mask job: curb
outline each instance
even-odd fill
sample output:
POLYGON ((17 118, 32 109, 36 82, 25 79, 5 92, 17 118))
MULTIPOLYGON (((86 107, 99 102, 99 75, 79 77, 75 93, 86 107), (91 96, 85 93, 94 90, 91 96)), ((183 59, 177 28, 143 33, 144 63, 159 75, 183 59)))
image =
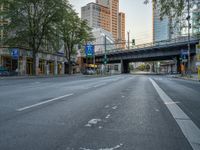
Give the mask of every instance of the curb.
POLYGON ((190 81, 200 82, 200 80, 194 78, 182 77, 178 76, 174 76, 171 78, 181 79, 185 80, 190 81))
POLYGON ((45 78, 52 78, 67 77, 77 77, 75 76, 79 77, 80 76, 81 77, 83 75, 59 75, 57 76, 20 76, 6 77, 0 77, 0 80, 8 80, 23 79, 30 79, 45 78))

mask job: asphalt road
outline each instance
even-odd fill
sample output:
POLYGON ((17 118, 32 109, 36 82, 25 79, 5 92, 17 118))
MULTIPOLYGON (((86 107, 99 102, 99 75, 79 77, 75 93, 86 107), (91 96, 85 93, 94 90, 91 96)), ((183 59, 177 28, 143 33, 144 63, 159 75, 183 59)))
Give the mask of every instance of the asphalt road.
POLYGON ((95 78, 81 76, 75 77, 48 78, 0 80, 0 150, 193 150, 200 150, 200 83, 196 82, 170 78, 162 76, 124 75, 118 75, 118 76, 95 78))

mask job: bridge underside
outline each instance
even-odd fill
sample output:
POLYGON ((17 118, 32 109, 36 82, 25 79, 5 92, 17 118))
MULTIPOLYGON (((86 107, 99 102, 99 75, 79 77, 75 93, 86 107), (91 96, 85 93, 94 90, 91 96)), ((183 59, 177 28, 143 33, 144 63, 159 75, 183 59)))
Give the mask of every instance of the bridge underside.
MULTIPOLYGON (((134 62, 148 62, 153 61, 172 60, 176 60, 177 65, 181 64, 180 63, 180 59, 181 52, 182 50, 187 51, 188 47, 187 42, 179 42, 179 43, 163 45, 156 45, 152 47, 141 48, 129 50, 126 50, 109 52, 107 55, 109 61, 107 62, 110 64, 117 63, 121 63, 122 71, 122 73, 127 73, 129 72, 128 67, 129 67, 129 63, 134 62)), ((190 45, 191 49, 191 56, 194 56, 196 52, 196 44, 198 44, 199 40, 198 38, 197 40, 191 41, 190 45)), ((95 60, 96 64, 103 64, 104 60, 104 54, 100 54, 95 56, 95 60)))

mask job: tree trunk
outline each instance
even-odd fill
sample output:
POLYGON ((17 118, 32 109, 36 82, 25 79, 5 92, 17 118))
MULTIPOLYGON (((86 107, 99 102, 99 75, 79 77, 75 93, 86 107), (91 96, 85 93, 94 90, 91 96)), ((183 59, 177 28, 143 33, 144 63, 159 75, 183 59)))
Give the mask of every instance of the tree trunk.
POLYGON ((36 73, 36 53, 34 49, 33 52, 33 66, 32 70, 33 68, 32 72, 35 77, 36 73))
POLYGON ((69 68, 68 72, 69 70, 68 74, 71 75, 72 74, 72 70, 71 57, 71 53, 69 51, 68 59, 69 63, 68 61, 68 70, 69 68))

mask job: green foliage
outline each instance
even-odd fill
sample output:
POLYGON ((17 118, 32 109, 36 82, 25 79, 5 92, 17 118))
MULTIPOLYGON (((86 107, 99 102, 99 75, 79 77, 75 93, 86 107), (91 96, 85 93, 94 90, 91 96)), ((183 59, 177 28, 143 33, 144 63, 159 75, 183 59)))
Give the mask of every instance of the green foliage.
POLYGON ((64 45, 65 54, 69 64, 69 73, 71 73, 71 55, 75 53, 74 51, 74 47, 77 45, 82 45, 86 43, 87 41, 91 41, 92 39, 91 29, 87 24, 86 22, 81 20, 78 16, 76 12, 70 7, 65 7, 67 8, 62 9, 59 23, 56 24, 56 28, 59 38, 59 40, 62 40, 64 45))
MULTIPOLYGON (((165 17, 167 16, 172 22, 170 25, 170 26, 172 33, 174 28, 176 31, 176 26, 180 33, 182 29, 188 29, 188 24, 187 19, 188 19, 188 15, 187 11, 189 7, 190 14, 190 18, 189 19, 192 19, 192 15, 191 15, 194 10, 199 10, 200 4, 199 0, 152 0, 153 5, 154 9, 157 9, 160 13, 160 18, 161 20, 165 17)), ((197 26, 193 26, 193 28, 195 28, 199 29, 200 27, 198 24, 197 26)), ((150 2, 150 0, 145 0, 144 3, 146 4, 150 2)), ((199 14, 198 19, 200 19, 200 15, 199 14)))
POLYGON ((16 46, 22 46, 30 48, 34 51, 37 52, 45 43, 47 38, 52 36, 53 30, 54 30, 53 25, 58 21, 57 17, 60 7, 62 7, 62 3, 58 0, 11 0, 7 0, 6 3, 8 3, 9 7, 8 11, 6 13, 6 18, 9 18, 10 22, 10 24, 6 27, 7 33, 8 31, 7 45, 16 46))
MULTIPOLYGON (((185 0, 152 0, 153 6, 155 8, 159 8, 161 20, 164 16, 176 17, 180 17, 182 14, 186 6, 187 5, 185 0)), ((145 4, 149 3, 149 0, 145 0, 144 2, 145 4)))
POLYGON ((14 47, 24 47, 33 50, 33 74, 35 74, 35 68, 36 54, 40 51, 46 51, 50 52, 57 51, 64 45, 66 56, 70 63, 70 61, 75 45, 84 43, 92 39, 91 33, 91 29, 87 26, 86 22, 82 21, 75 12, 72 7, 67 0, 1 0, 1 4, 8 6, 8 8, 0 14, 2 16, 9 19, 9 24, 4 27, 7 33, 7 37, 5 40, 4 44, 14 47))
POLYGON ((144 71, 146 67, 145 64, 141 64, 141 65, 137 67, 138 70, 143 71, 144 71))

